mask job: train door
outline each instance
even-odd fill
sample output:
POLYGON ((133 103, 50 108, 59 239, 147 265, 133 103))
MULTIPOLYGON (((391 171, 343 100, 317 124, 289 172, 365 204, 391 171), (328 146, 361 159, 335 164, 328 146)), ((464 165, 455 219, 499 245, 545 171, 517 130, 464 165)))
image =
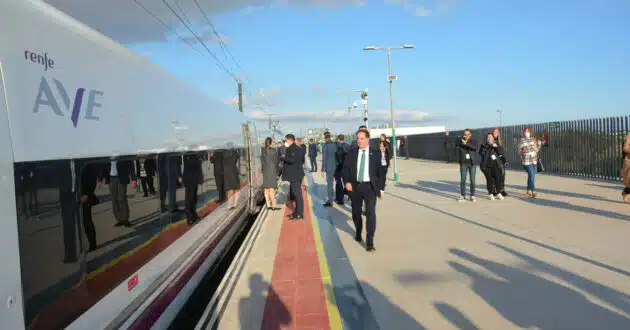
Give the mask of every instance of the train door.
POLYGON ((5 248, 0 249, 0 296, 0 320, 2 320, 2 327, 8 329, 25 329, 23 308, 18 233, 17 212, 16 207, 14 173, 14 163, 8 112, 8 106, 5 94, 5 82, 3 77, 2 64, 0 61, 0 191, 3 198, 0 198, 0 240, 5 248))

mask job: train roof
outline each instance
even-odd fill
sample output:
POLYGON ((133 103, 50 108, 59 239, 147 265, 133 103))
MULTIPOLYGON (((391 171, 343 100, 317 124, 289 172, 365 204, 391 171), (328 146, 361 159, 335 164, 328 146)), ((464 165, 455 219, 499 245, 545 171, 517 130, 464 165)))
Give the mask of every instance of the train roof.
POLYGON ((152 63, 116 42, 43 2, 34 0, 4 0, 0 13, 0 53, 0 78, 4 91, 15 162, 55 159, 82 158, 143 153, 149 150, 172 151, 222 148, 228 145, 240 146, 244 145, 241 125, 245 123, 245 117, 233 107, 211 98, 200 90, 186 84, 152 63))

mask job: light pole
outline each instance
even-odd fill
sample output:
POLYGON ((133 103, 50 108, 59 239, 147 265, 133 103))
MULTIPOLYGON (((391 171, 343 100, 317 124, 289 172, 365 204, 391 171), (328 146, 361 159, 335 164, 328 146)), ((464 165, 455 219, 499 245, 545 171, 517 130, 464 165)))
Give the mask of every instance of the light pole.
POLYGON ((392 123, 392 136, 394 168, 394 181, 397 182, 398 180, 397 153, 397 146, 395 129, 396 129, 395 119, 394 98, 393 100, 392 86, 393 80, 397 80, 397 76, 392 75, 391 52, 392 49, 411 49, 416 48, 412 45, 404 45, 400 46, 387 46, 383 47, 379 46, 369 46, 364 48, 363 51, 374 50, 387 50, 388 56, 388 66, 389 72, 388 76, 390 96, 391 121, 392 123))
POLYGON ((498 109, 497 111, 499 115, 499 127, 502 128, 502 117, 503 111, 502 109, 498 109))
MULTIPOLYGON (((364 115, 363 122, 364 120, 364 125, 369 128, 368 123, 368 89, 366 88, 363 90, 345 90, 337 91, 337 93, 351 94, 356 93, 360 93, 363 105, 364 105, 364 115)), ((348 108, 349 112, 353 107, 356 107, 356 103, 355 101, 352 105, 348 104, 348 108)), ((348 103, 350 103, 349 101, 348 99, 348 103)))

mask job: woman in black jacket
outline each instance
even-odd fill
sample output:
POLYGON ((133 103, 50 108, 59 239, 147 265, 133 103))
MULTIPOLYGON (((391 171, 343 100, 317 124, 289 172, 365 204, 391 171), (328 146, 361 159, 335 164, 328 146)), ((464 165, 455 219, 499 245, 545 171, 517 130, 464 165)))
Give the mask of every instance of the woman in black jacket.
POLYGON ((504 197, 501 193, 504 189, 502 180, 504 168, 500 157, 503 153, 503 148, 496 142, 492 133, 488 133, 486 142, 480 147, 479 152, 481 156, 480 168, 486 178, 489 197, 493 201, 495 198, 504 199, 504 197))
POLYGON ((389 141, 384 140, 379 141, 379 148, 381 152, 381 158, 379 170, 380 171, 379 176, 381 180, 381 187, 385 187, 386 179, 387 172, 390 165, 391 158, 390 147, 389 141))

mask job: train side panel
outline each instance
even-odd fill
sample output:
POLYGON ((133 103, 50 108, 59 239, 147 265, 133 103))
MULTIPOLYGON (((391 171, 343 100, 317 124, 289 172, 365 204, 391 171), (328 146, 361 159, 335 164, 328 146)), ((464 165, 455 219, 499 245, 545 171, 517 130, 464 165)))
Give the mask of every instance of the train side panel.
POLYGON ((220 148, 229 142, 243 146, 240 126, 244 121, 243 115, 231 107, 182 82, 140 56, 46 4, 36 0, 5 0, 0 15, 0 30, 13 32, 0 34, 0 54, 5 70, 6 92, 10 97, 11 106, 9 113, 16 162, 59 158, 61 154, 68 158, 134 154, 148 150, 175 150, 180 147, 201 146, 220 148))
POLYGON ((0 14, 0 38, 0 60, 6 101, 0 96, 0 189, 10 197, 0 201, 3 214, 1 235, 10 235, 3 241, 7 247, 1 256, 5 266, 1 272, 0 299, 14 298, 14 304, 0 313, 3 324, 15 329, 77 328, 98 328, 132 323, 152 306, 157 298, 172 295, 169 279, 181 278, 197 264, 190 256, 215 244, 209 237, 234 232, 232 228, 252 199, 250 142, 243 141, 242 114, 181 82, 139 56, 42 2, 34 0, 3 0, 0 14), (95 180, 89 174, 92 169, 103 174, 110 163, 110 156, 131 164, 143 188, 126 188, 130 227, 119 226, 112 206, 113 192, 107 182, 95 189, 89 208, 84 207, 85 183, 95 180), (194 225, 187 224, 185 217, 165 209, 165 200, 183 206, 187 194, 175 171, 166 168, 193 155, 201 158, 203 179, 198 186, 196 209, 200 220, 194 225), (154 163, 154 177, 140 177, 150 161, 154 163), (97 243, 93 250, 89 245, 90 232, 95 235, 97 243))
POLYGON ((15 192, 13 164, 13 157, 7 108, 7 103, 5 97, 2 64, 0 59, 0 189, 3 193, 0 199, 0 239, 4 247, 0 251, 0 265, 0 300, 5 306, 0 307, 0 320, 2 320, 2 327, 8 329, 20 329, 24 327, 20 265, 20 256, 17 248, 18 244, 18 229, 16 221, 16 206, 15 194, 3 192, 15 192))

